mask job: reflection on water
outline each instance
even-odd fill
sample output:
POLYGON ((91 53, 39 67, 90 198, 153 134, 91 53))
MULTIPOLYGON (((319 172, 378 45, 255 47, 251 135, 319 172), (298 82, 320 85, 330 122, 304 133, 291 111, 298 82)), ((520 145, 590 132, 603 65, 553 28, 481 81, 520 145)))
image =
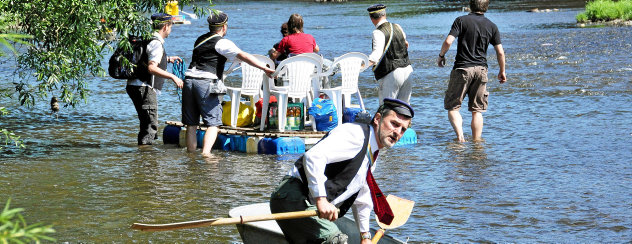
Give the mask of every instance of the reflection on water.
MULTIPOLYGON (((508 82, 502 86, 490 78, 490 109, 485 115, 484 142, 456 143, 442 103, 450 68, 436 68, 436 55, 454 19, 462 14, 463 1, 388 1, 390 19, 403 26, 409 38, 415 83, 412 103, 417 115, 412 123, 419 140, 419 144, 392 148, 381 154, 376 176, 384 192, 416 201, 415 209, 406 224, 388 232, 402 239, 411 238, 411 242, 622 242, 632 240, 631 205, 632 153, 632 109, 628 105, 632 99, 631 29, 626 27, 578 28, 574 19, 584 1, 493 1, 487 16, 499 25, 506 54, 508 82), (529 8, 559 8, 559 12, 527 13, 529 8)), ((46 104, 39 104, 33 109, 18 107, 14 99, 0 98, 0 106, 12 108, 12 114, 2 117, 0 127, 12 130, 24 138, 28 148, 22 151, 11 149, 0 152, 0 202, 12 196, 14 206, 24 207, 27 221, 53 223, 58 232, 52 235, 62 242, 174 242, 232 243, 241 241, 234 226, 225 226, 151 233, 133 231, 128 227, 134 222, 160 223, 222 217, 233 207, 267 201, 270 193, 298 156, 255 155, 218 151, 213 158, 205 158, 172 145, 157 145, 139 148, 135 145, 137 118, 122 82, 106 78, 94 78, 90 84, 92 92, 89 103, 74 109, 63 108, 58 119, 51 115, 46 104)), ((268 1, 220 1, 214 3, 231 16, 229 38, 247 52, 264 54, 279 38, 278 27, 293 11, 304 15, 306 32, 314 35, 325 57, 332 58, 350 51, 370 52, 370 34, 373 27, 366 15, 367 2, 327 3, 268 1)), ((203 18, 188 26, 176 26, 165 44, 170 55, 178 55, 189 61, 195 37, 208 30, 203 18)), ((159 99, 159 120, 180 120, 180 104, 174 87, 168 84, 159 99)), ((377 108, 377 84, 368 70, 360 75, 360 87, 365 104, 372 112, 377 108)), ((490 77, 495 77, 498 70, 493 49, 489 49, 490 77)), ((469 133, 470 113, 463 111, 465 133, 469 133)), ((8 77, 12 63, 5 61, 1 73, 8 77)), ((235 84, 240 78, 238 73, 227 80, 227 84, 235 84)), ((455 47, 447 55, 450 63, 455 54, 455 47)), ((12 88, 3 81, 0 88, 12 88)))

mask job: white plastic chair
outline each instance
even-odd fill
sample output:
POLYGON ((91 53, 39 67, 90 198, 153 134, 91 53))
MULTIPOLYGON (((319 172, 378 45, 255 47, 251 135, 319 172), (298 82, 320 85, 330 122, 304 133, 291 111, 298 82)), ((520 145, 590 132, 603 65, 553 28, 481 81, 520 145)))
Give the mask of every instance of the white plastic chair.
MULTIPOLYGON (((234 87, 227 87, 227 90, 231 98, 231 127, 236 128, 240 102, 242 94, 250 97, 250 104, 254 112, 255 108, 255 104, 259 97, 262 97, 262 92, 261 88, 263 83, 268 81, 268 77, 266 76, 264 71, 250 65, 243 61, 233 63, 227 72, 227 74, 239 68, 235 64, 240 64, 242 75, 242 82, 240 88, 234 87)), ((252 54, 255 58, 267 65, 272 69, 276 68, 274 62, 268 57, 262 55, 252 54)))
MULTIPOLYGON (((321 65, 323 73, 325 71, 326 67, 326 62, 323 56, 319 54, 315 53, 303 53, 295 56, 305 56, 313 58, 319 61, 321 65)), ((321 86, 318 88, 330 88, 329 83, 328 76, 322 76, 322 74, 320 78, 321 83, 319 85, 321 86)), ((331 64, 331 61, 326 60, 330 63, 328 64, 331 64)))
MULTIPOLYGON (((322 66, 320 62, 313 58, 305 56, 295 56, 284 60, 278 65, 275 72, 272 76, 273 78, 282 74, 288 79, 288 86, 279 87, 275 86, 273 80, 269 79, 268 83, 264 85, 264 93, 269 87, 269 93, 276 95, 278 103, 278 131, 284 131, 286 124, 286 113, 288 102, 288 98, 300 98, 306 107, 310 108, 313 98, 313 94, 318 94, 318 79, 321 75, 322 66)), ((269 100, 269 94, 264 94, 264 103, 263 111, 261 121, 261 130, 263 130, 263 126, 268 115, 267 110, 267 104, 269 100)), ((316 131, 315 120, 310 116, 311 125, 314 131, 316 131)))
POLYGON ((326 94, 332 101, 336 107, 338 116, 338 123, 342 124, 342 113, 344 108, 351 106, 351 95, 357 95, 360 107, 363 111, 365 108, 358 86, 358 82, 359 74, 368 68, 369 64, 368 56, 362 53, 356 52, 350 52, 335 59, 327 71, 322 76, 330 76, 338 65, 341 76, 342 83, 340 87, 326 89, 322 89, 319 91, 326 94))

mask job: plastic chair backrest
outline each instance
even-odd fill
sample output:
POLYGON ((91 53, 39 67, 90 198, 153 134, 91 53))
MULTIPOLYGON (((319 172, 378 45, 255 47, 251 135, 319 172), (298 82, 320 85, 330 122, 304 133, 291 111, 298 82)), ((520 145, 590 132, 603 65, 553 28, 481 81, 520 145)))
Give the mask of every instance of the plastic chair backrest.
POLYGON ((341 87, 343 93, 355 93, 358 89, 358 82, 359 74, 363 71, 368 68, 369 61, 367 56, 365 54, 357 52, 351 52, 343 55, 335 59, 330 69, 332 69, 338 65, 339 65, 340 69, 342 84, 342 89, 341 87))
POLYGON ((305 56, 313 58, 317 60, 321 63, 321 67, 323 62, 323 57, 320 55, 316 53, 303 53, 295 56, 305 56))
MULTIPOLYGON (((260 90, 263 82, 268 80, 264 78, 265 74, 266 73, 262 70, 250 65, 244 61, 241 61, 242 81, 241 89, 242 88, 241 93, 245 95, 252 95, 259 94, 260 90)), ((269 58, 263 55, 253 54, 253 56, 261 62, 267 65, 272 69, 275 69, 275 65, 273 61, 269 58)))
POLYGON ((313 58, 306 56, 295 56, 284 60, 279 64, 273 76, 277 75, 282 72, 284 72, 284 76, 289 80, 288 93, 288 97, 304 97, 312 88, 312 78, 321 76, 322 67, 321 62, 313 58))

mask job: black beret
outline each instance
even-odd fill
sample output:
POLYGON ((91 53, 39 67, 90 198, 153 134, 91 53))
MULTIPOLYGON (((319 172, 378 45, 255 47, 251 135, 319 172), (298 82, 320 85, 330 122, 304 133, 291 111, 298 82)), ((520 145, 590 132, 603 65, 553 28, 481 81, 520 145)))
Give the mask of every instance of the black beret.
POLYGON ((398 99, 388 98, 384 98, 383 102, 383 106, 384 106, 392 110, 401 115, 412 118, 414 117, 414 112, 412 107, 407 103, 398 99))
POLYGON ((386 5, 382 4, 376 4, 374 5, 373 5, 368 8, 367 9, 368 12, 371 13, 377 12, 382 10, 386 9, 386 5))
POLYGON ((168 14, 164 13, 156 13, 151 16, 151 20, 155 22, 170 21, 172 18, 172 16, 168 14))
POLYGON ((221 11, 212 11, 210 15, 207 19, 208 24, 211 26, 222 26, 227 23, 228 19, 228 15, 221 11))

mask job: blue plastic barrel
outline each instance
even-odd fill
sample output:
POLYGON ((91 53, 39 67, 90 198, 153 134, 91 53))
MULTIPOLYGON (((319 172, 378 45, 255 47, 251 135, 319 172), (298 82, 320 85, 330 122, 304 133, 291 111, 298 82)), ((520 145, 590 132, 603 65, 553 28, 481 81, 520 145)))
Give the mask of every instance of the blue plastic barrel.
MULTIPOLYGON (((218 134, 215 142, 212 148, 215 149, 219 149, 227 151, 231 151, 230 142, 230 137, 226 135, 220 134, 218 134)), ((202 149, 203 145, 203 139, 205 134, 205 130, 200 130, 198 129, 196 133, 197 141, 197 147, 202 149)))
POLYGON ((234 135, 229 135, 230 140, 229 145, 230 143, 230 150, 233 151, 246 152, 246 148, 248 136, 234 135))
POLYGON ((220 149, 226 151, 231 151, 231 147, 230 145, 231 139, 229 136, 222 134, 218 134, 217 138, 213 147, 214 148, 220 149))
POLYGON ((362 109, 360 108, 351 108, 345 107, 343 113, 343 123, 350 123, 355 121, 356 115, 362 111, 362 109))
POLYGON ((305 152, 305 145, 302 139, 298 137, 279 137, 277 138, 264 138, 259 141, 259 145, 258 149, 259 153, 268 154, 274 154, 278 155, 289 154, 296 154, 305 152))
POLYGON ((205 131, 203 130, 199 130, 199 128, 196 132, 197 146, 197 148, 202 148, 203 144, 203 140, 205 133, 205 131))
POLYGON ((181 128, 182 127, 171 125, 167 125, 163 130, 163 143, 166 144, 179 144, 179 136, 181 128))
POLYGON ((414 130, 411 128, 410 128, 406 130, 403 135, 400 139, 395 145, 396 146, 404 145, 415 144, 417 143, 417 136, 415 130, 414 130))

